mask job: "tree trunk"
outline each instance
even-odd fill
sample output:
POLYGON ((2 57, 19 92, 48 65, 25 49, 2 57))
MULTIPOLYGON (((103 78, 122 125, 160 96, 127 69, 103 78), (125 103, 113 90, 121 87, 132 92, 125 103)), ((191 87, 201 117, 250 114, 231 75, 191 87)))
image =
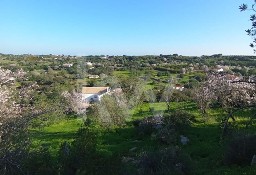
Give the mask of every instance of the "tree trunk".
POLYGON ((223 137, 227 134, 228 128, 228 122, 230 117, 233 121, 234 123, 236 121, 233 115, 233 111, 230 109, 229 111, 228 109, 228 114, 226 118, 224 120, 224 124, 222 134, 222 136, 220 137, 225 138, 223 137))
POLYGON ((223 139, 225 136, 227 132, 228 128, 228 123, 229 117, 226 117, 223 122, 224 122, 224 124, 221 137, 223 139))
POLYGON ((167 110, 169 113, 171 109, 171 105, 170 102, 165 103, 167 104, 167 110))

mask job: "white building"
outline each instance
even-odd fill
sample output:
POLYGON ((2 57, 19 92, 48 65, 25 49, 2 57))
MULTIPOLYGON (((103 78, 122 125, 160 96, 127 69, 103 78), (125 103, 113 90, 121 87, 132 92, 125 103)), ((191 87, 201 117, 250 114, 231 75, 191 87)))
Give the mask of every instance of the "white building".
POLYGON ((223 72, 225 70, 222 68, 220 68, 215 71, 219 72, 223 72))
POLYGON ((109 93, 110 92, 110 88, 108 87, 83 87, 82 90, 82 98, 83 102, 89 103, 92 102, 97 102, 101 100, 102 96, 104 96, 104 95, 109 93))
POLYGON ((101 77, 98 75, 88 75, 88 78, 91 79, 97 79, 101 77))
POLYGON ((67 64, 63 64, 63 67, 68 68, 72 67, 74 65, 70 63, 65 63, 67 64))
POLYGON ((183 91, 184 90, 184 86, 180 85, 181 84, 177 84, 172 88, 176 90, 183 91))
POLYGON ((92 67, 94 65, 90 62, 86 62, 85 64, 90 67, 92 67))

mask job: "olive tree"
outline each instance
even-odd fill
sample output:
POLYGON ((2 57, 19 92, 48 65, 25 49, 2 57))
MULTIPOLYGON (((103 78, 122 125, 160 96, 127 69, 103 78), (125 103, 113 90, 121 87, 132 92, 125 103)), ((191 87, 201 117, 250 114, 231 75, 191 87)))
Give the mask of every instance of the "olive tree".
POLYGON ((124 98, 124 94, 110 94, 102 97, 101 101, 98 103, 94 104, 93 109, 94 115, 101 125, 105 127, 121 126, 125 124, 125 120, 129 115, 129 111, 126 99, 124 98))
POLYGON ((164 101, 166 104, 168 113, 171 109, 171 105, 172 97, 174 91, 174 87, 176 80, 172 78, 171 78, 168 83, 165 87, 163 91, 161 101, 164 101))
POLYGON ((64 91, 61 95, 66 99, 63 101, 65 105, 65 109, 63 109, 67 112, 72 112, 79 115, 85 115, 86 111, 86 107, 85 104, 82 99, 82 94, 73 90, 72 92, 64 91))

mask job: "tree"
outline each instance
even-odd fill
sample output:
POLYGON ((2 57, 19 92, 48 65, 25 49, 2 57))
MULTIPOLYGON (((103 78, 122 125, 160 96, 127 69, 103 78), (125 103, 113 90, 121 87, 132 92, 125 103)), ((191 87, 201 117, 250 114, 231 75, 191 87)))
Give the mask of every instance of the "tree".
POLYGON ((252 106, 255 106, 256 102, 256 87, 254 83, 244 82, 236 82, 230 81, 227 75, 215 74, 209 74, 207 81, 204 82, 200 88, 196 91, 195 98, 200 109, 204 116, 206 114, 206 110, 209 105, 213 103, 218 103, 223 108, 227 115, 223 116, 222 121, 222 129, 223 127, 222 137, 226 135, 229 125, 229 120, 235 121, 234 110, 252 106))
POLYGON ((211 91, 212 89, 208 86, 210 85, 208 81, 207 81, 203 83, 197 88, 195 88, 194 93, 194 100, 196 101, 197 105, 198 106, 200 111, 204 118, 206 118, 208 116, 207 111, 208 108, 210 103, 213 98, 213 93, 211 91))
POLYGON ((96 103, 94 106, 94 111, 93 109, 94 115, 102 126, 107 127, 117 126, 121 126, 125 124, 125 120, 129 115, 128 107, 124 97, 123 94, 119 95, 111 94, 113 95, 107 95, 103 96, 100 102, 101 103, 96 103))
MULTIPOLYGON (((247 35, 248 35, 254 40, 252 41, 254 42, 250 43, 250 47, 255 48, 256 46, 256 14, 253 14, 250 16, 250 20, 252 24, 252 27, 251 28, 246 30, 247 35)), ((243 4, 239 6, 240 11, 244 11, 249 10, 254 11, 252 12, 256 13, 255 4, 256 6, 256 1, 254 0, 253 4, 252 2, 251 9, 250 7, 249 9, 247 4, 243 4)), ((256 49, 252 49, 254 50, 255 53, 256 51, 256 49)))
POLYGON ((65 96, 66 107, 65 111, 67 112, 71 112, 71 113, 73 112, 79 115, 81 115, 85 114, 86 110, 85 109, 84 102, 82 100, 82 94, 77 92, 73 91, 71 93, 67 91, 65 91, 61 94, 64 98, 65 96))
POLYGON ((167 111, 170 111, 171 110, 171 106, 172 96, 174 91, 174 87, 176 80, 175 81, 172 77, 169 81, 170 82, 166 85, 164 90, 162 94, 162 99, 160 100, 165 102, 167 107, 167 111))
POLYGON ((15 170, 19 171, 20 167, 20 159, 23 153, 22 149, 26 149, 28 144, 28 140, 25 136, 29 122, 33 116, 31 113, 33 109, 33 95, 34 91, 38 86, 34 83, 24 83, 26 79, 26 74, 23 70, 19 70, 14 72, 0 68, 0 140, 0 174, 13 174, 15 170), (22 85, 17 86, 16 82, 18 82, 22 85))
POLYGON ((145 98, 147 95, 148 94, 146 88, 145 90, 146 82, 141 79, 136 77, 132 77, 132 78, 123 79, 120 84, 121 84, 122 90, 123 88, 124 95, 126 99, 128 107, 131 108, 136 106, 140 106, 146 99, 145 98))

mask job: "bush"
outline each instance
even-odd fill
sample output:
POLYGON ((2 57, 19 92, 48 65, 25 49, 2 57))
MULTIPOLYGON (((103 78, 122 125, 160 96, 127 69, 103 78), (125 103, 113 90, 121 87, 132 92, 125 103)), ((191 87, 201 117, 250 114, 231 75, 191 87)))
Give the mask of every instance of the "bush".
POLYGON ((75 174, 80 171, 85 171, 90 174, 94 171, 95 161, 97 159, 96 150, 96 138, 95 133, 93 133, 87 128, 81 128, 78 132, 76 140, 74 140, 71 144, 71 145, 67 143, 66 142, 62 144, 60 148, 59 159, 60 164, 61 174, 71 174, 69 175, 75 174))
POLYGON ((12 175, 13 174, 24 174, 24 170, 25 168, 23 167, 24 161, 27 157, 27 151, 21 149, 18 149, 14 150, 1 150, 0 157, 0 174, 12 175))
POLYGON ((228 144, 224 159, 224 163, 228 165, 234 165, 232 164, 239 165, 250 165, 251 161, 253 157, 256 153, 256 135, 252 135, 248 136, 244 136, 240 137, 234 139, 228 144))
POLYGON ((192 99, 191 97, 190 90, 187 89, 183 91, 177 91, 179 90, 174 91, 171 98, 171 101, 180 102, 184 101, 188 101, 192 99))
POLYGON ((142 155, 139 159, 138 168, 138 174, 146 175, 171 174, 189 174, 191 171, 190 161, 190 157, 183 153, 181 151, 178 147, 171 147, 163 150, 151 152, 147 152, 142 155))
POLYGON ((164 123, 166 127, 174 129, 177 131, 181 130, 191 125, 195 120, 195 116, 185 111, 174 111, 173 113, 169 113, 164 116, 164 123))
POLYGON ((43 174, 53 175, 58 173, 57 168, 57 161, 56 163, 53 157, 50 153, 47 147, 43 146, 45 147, 41 147, 39 150, 33 151, 29 153, 27 158, 24 161, 24 170, 30 174, 45 175, 43 174))
POLYGON ((162 143, 167 144, 171 145, 170 144, 174 145, 177 143, 179 132, 183 131, 185 128, 190 126, 195 119, 196 118, 192 115, 184 111, 174 111, 176 112, 166 114, 164 117, 162 128, 159 128, 154 136, 155 136, 156 140, 160 141, 162 143))
POLYGON ((166 127, 165 127, 161 129, 156 133, 156 135, 155 136, 157 140, 161 142, 162 143, 166 144, 170 144, 175 145, 177 142, 178 135, 176 131, 174 129, 166 127))
POLYGON ((70 144, 65 142, 61 145, 59 153, 59 164, 60 174, 64 175, 87 174, 95 174, 93 175, 102 174, 119 174, 121 161, 118 155, 104 155, 96 150, 97 143, 97 139, 96 134, 98 133, 93 132, 88 128, 82 128, 78 131, 77 138, 70 144))
POLYGON ((176 144, 177 142, 178 133, 184 129, 185 128, 191 125, 195 118, 194 116, 184 111, 174 111, 176 112, 165 114, 165 116, 164 117, 160 116, 148 117, 141 120, 137 120, 132 123, 135 127, 139 136, 147 136, 152 135, 154 138, 162 143, 169 144, 176 144))
POLYGON ((159 116, 152 116, 154 117, 150 116, 152 117, 148 117, 141 120, 137 120, 133 122, 133 124, 135 127, 137 131, 140 136, 150 135, 157 129, 161 127, 162 127, 163 121, 163 117, 159 116))

